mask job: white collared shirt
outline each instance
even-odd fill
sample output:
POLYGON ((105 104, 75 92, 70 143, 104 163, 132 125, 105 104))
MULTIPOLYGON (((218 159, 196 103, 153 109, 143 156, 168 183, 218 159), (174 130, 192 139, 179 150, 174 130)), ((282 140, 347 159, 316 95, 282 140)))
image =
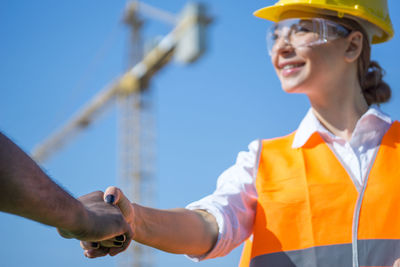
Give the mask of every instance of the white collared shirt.
MULTIPOLYGON (((205 255, 199 256, 189 256, 192 260, 196 261, 223 256, 239 245, 251 235, 257 201, 257 194, 255 184, 256 175, 258 170, 258 158, 261 141, 257 140, 250 143, 248 152, 240 152, 237 157, 236 163, 220 175, 217 181, 217 187, 214 193, 188 205, 188 209, 198 209, 205 210, 212 214, 216 219, 219 229, 218 241, 213 249, 205 255)), ((333 151, 346 169, 358 190, 360 191, 369 166, 371 162, 383 136, 392 124, 391 118, 380 110, 377 106, 371 106, 365 114, 358 121, 349 142, 334 135, 325 128, 314 115, 311 108, 298 127, 292 145, 293 149, 301 147, 306 143, 313 133, 318 132, 333 151)))
POLYGON ((377 149, 383 136, 392 124, 391 118, 380 110, 377 106, 371 106, 368 110, 358 121, 349 142, 341 138, 336 136, 327 130, 318 120, 310 108, 307 114, 300 124, 295 136, 292 146, 294 148, 298 148, 303 146, 314 132, 318 132, 324 140, 331 148, 352 178, 359 192, 367 173, 368 167, 373 157, 375 149, 377 149))

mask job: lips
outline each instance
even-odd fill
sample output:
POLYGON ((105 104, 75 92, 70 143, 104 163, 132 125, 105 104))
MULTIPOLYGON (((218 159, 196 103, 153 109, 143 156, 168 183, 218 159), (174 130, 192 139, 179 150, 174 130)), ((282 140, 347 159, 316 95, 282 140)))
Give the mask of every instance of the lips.
POLYGON ((284 63, 280 63, 278 66, 279 69, 287 69, 301 67, 305 65, 305 63, 303 62, 286 62, 284 63))
POLYGON ((300 67, 304 65, 304 63, 298 63, 296 64, 288 64, 286 65, 282 68, 283 70, 288 69, 300 67))
POLYGON ((281 71, 282 75, 286 77, 296 73, 301 70, 301 69, 305 64, 305 62, 284 62, 279 64, 278 63, 278 67, 281 71))

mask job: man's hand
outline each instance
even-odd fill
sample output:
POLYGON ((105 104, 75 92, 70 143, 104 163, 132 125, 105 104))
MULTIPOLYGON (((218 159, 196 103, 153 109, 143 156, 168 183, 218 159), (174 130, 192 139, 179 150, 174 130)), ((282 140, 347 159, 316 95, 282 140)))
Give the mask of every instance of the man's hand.
POLYGON ((109 187, 106 191, 97 197, 101 197, 102 202, 110 207, 112 207, 122 214, 125 221, 129 226, 130 231, 130 235, 120 236, 114 235, 108 238, 98 239, 91 239, 87 241, 82 241, 81 246, 84 250, 85 257, 93 258, 100 257, 109 254, 113 256, 123 251, 128 247, 130 242, 133 237, 132 235, 133 229, 134 212, 133 207, 130 202, 125 196, 119 188, 115 187, 109 187))
MULTIPOLYGON (((86 244, 96 245, 98 242, 106 240, 112 240, 114 246, 118 246, 118 248, 106 249, 109 254, 113 253, 114 255, 126 249, 131 241, 133 233, 129 223, 124 217, 119 208, 113 204, 117 205, 120 202, 118 198, 114 198, 113 203, 108 203, 104 201, 104 195, 102 191, 97 191, 78 198, 78 200, 82 203, 86 210, 86 217, 82 219, 82 223, 77 223, 78 228, 69 230, 63 229, 58 229, 60 235, 66 238, 75 238, 80 240, 91 241, 86 244)), ((110 200, 110 196, 106 199, 110 200)))

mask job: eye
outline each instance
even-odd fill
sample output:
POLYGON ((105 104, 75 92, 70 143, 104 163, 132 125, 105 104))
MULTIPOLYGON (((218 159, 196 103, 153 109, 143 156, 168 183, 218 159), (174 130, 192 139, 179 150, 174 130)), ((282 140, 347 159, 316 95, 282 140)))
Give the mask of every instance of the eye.
POLYGON ((312 31, 308 28, 300 25, 296 28, 296 32, 310 32, 312 31))
POLYGON ((279 38, 279 34, 277 33, 272 33, 271 36, 271 40, 275 41, 279 38))
POLYGON ((302 21, 297 24, 293 25, 293 31, 296 33, 304 33, 313 32, 313 26, 312 22, 308 21, 302 21))
POLYGON ((275 41, 279 39, 281 35, 281 30, 277 28, 274 29, 268 32, 268 39, 275 42, 275 41))
POLYGON ((268 36, 269 34, 269 39, 273 41, 275 41, 279 38, 281 30, 277 24, 276 23, 270 31, 269 30, 268 36))

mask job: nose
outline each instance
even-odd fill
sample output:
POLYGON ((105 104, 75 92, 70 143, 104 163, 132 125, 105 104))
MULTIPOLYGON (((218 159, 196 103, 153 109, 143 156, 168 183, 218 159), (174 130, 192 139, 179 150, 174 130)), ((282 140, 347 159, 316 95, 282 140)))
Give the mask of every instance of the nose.
POLYGON ((276 40, 272 48, 271 54, 276 54, 283 53, 293 51, 294 48, 291 42, 290 41, 289 36, 286 34, 276 40))

